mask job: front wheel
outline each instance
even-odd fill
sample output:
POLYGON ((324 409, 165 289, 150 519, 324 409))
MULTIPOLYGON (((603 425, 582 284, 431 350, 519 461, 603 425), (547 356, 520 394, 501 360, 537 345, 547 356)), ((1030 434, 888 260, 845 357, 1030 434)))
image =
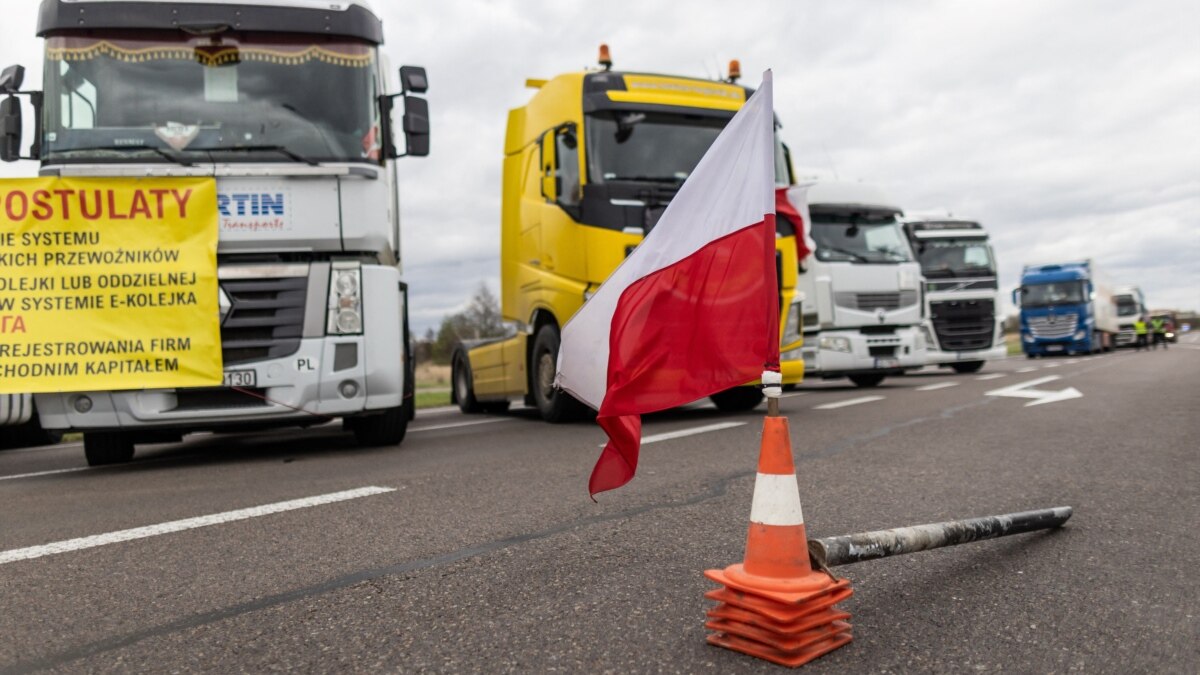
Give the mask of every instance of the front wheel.
POLYGON ((566 392, 554 386, 560 341, 558 329, 552 325, 545 325, 536 334, 532 352, 532 389, 534 402, 543 420, 552 423, 562 423, 582 418, 588 409, 566 392))
POLYGON ((751 410, 761 403, 764 397, 760 388, 752 386, 740 386, 713 394, 709 398, 718 409, 724 412, 742 412, 751 410))
POLYGON ((877 386, 885 379, 885 375, 879 374, 863 374, 859 375, 850 375, 849 378, 856 386, 863 388, 868 388, 877 386))
POLYGON ((473 379, 468 360, 461 356, 455 360, 453 368, 453 382, 455 397, 460 411, 465 414, 472 414, 482 412, 483 408, 475 397, 473 387, 473 379))
POLYGON ((84 434, 84 449, 87 462, 89 466, 97 466, 129 462, 133 458, 135 450, 133 440, 128 434, 117 432, 89 432, 84 434))
POLYGON ((400 444, 405 437, 410 413, 409 406, 415 405, 411 398, 400 406, 388 409, 381 413, 354 419, 351 426, 357 443, 364 447, 394 446, 400 444))
POLYGON ((984 365, 985 361, 974 361, 970 362, 953 363, 951 367, 954 371, 961 374, 972 373, 978 372, 984 365))

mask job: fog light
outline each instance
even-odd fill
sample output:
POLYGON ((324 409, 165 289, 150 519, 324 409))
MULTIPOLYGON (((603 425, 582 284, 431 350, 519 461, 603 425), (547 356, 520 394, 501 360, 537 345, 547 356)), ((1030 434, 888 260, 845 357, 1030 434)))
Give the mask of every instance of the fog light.
POLYGON ((339 384, 339 392, 342 397, 348 399, 354 398, 358 392, 358 386, 355 381, 346 380, 339 384))
POLYGON ((87 396, 79 396, 74 400, 73 405, 74 409, 79 413, 88 413, 93 407, 93 401, 87 396))

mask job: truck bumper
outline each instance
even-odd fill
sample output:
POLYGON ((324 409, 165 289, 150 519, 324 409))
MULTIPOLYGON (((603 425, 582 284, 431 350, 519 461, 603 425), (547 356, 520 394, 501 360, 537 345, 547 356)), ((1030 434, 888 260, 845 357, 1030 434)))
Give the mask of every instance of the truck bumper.
POLYGON ((949 351, 943 351, 933 348, 926 349, 925 365, 949 366, 955 363, 978 361, 986 361, 1002 359, 1007 356, 1007 348, 1001 344, 990 348, 981 350, 949 351))
POLYGON ((861 333, 854 330, 823 331, 818 335, 806 336, 803 354, 806 374, 827 379, 862 374, 899 374, 925 366, 925 350, 923 341, 915 327, 898 329, 892 334, 882 335, 861 333), (834 341, 844 340, 849 350, 827 348, 820 345, 825 338, 830 338, 834 341), (876 356, 871 354, 871 349, 894 348, 894 356, 876 356))
POLYGON ((1039 356, 1081 353, 1085 354, 1091 352, 1093 348, 1092 341, 1087 338, 1080 340, 1067 339, 1055 340, 1038 340, 1034 342, 1022 342, 1024 352, 1028 355, 1039 356))
POLYGON ((299 351, 289 357, 229 367, 229 371, 253 371, 258 386, 240 391, 230 388, 172 389, 108 392, 88 392, 35 395, 44 427, 52 429, 91 431, 125 429, 184 429, 192 431, 265 423, 298 424, 325 421, 324 417, 335 417, 364 411, 366 403, 365 365, 360 357, 354 368, 335 370, 335 352, 337 345, 352 344, 362 354, 362 337, 302 340, 299 351), (348 381, 356 383, 357 395, 347 398, 340 395, 338 384, 348 381), (90 407, 79 402, 84 397, 90 401, 90 407))

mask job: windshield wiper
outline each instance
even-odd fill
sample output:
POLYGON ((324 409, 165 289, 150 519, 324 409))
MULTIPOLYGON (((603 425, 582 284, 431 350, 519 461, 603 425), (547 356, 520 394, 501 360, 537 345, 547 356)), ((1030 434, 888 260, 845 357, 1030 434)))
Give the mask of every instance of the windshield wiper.
POLYGON ((872 262, 868 258, 858 253, 844 249, 832 247, 819 247, 825 251, 836 253, 851 257, 853 260, 861 262, 872 262))
POLYGON ((193 148, 197 150, 211 153, 218 152, 276 152, 282 154, 295 161, 301 162, 311 166, 320 166, 319 162, 305 157, 281 145, 254 145, 250 146, 219 147, 207 148, 193 148))
POLYGON ((148 150, 153 152, 173 163, 188 167, 192 167, 196 165, 181 156, 171 154, 156 146, 148 145, 112 145, 110 146, 93 146, 89 147, 65 149, 57 152, 114 151, 143 150, 148 150))
POLYGON ((669 183, 675 185, 682 183, 685 179, 674 177, 650 176, 619 176, 608 180, 639 182, 669 183))

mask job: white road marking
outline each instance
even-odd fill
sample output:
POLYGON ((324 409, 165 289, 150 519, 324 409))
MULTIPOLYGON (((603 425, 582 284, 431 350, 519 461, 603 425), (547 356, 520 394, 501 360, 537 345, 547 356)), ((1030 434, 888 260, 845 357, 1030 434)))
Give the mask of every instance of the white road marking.
POLYGON ((512 421, 516 418, 487 418, 489 419, 476 420, 429 426, 412 428, 408 429, 409 433, 438 430, 486 424, 512 421))
POLYGON ((1061 379, 1061 376, 1051 375, 984 393, 989 396, 998 396, 1035 399, 1024 406, 1027 407, 1077 398, 1081 398, 1084 395, 1072 386, 1059 391, 1051 391, 1032 389, 1037 385, 1061 379))
MULTIPOLYGON (((644 436, 641 441, 642 445, 700 434, 715 431, 738 427, 746 425, 746 422, 722 422, 708 425, 647 436, 644 436)), ((603 448, 607 443, 599 445, 603 448)))
POLYGON ((1055 363, 1051 364, 1047 364, 1042 367, 1046 368, 1056 368, 1061 366, 1063 364, 1059 363, 1055 363))
POLYGON ((166 534, 214 525, 232 522, 294 510, 396 491, 392 488, 370 486, 366 487, 214 514, 67 540, 44 545, 0 551, 0 564, 4 564, 166 534))
POLYGON ((27 478, 48 475, 82 471, 88 470, 95 467, 76 467, 64 469, 50 470, 30 473, 0 476, 0 481, 27 478))
POLYGON ((982 375, 975 378, 978 381, 984 381, 996 379, 1001 378, 1007 375, 1004 373, 991 373, 989 374, 982 375))
POLYGON ((789 398, 801 396, 805 395, 809 392, 788 392, 790 393, 785 393, 780 396, 780 398, 789 398))
POLYGON ((941 383, 933 384, 918 387, 914 391, 932 391, 958 386, 959 382, 945 382, 941 383))
POLYGON ((867 396, 863 397, 851 399, 815 406, 814 409, 823 410, 835 409, 845 407, 882 400, 886 397, 881 396, 867 396))
POLYGON ((1035 371, 1039 368, 1036 367, 1026 367, 1014 371, 1017 373, 1027 373, 1035 371))

